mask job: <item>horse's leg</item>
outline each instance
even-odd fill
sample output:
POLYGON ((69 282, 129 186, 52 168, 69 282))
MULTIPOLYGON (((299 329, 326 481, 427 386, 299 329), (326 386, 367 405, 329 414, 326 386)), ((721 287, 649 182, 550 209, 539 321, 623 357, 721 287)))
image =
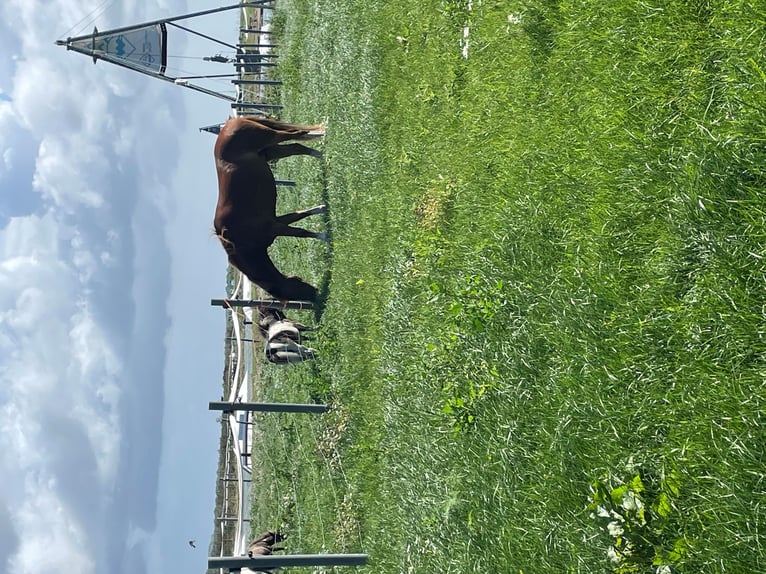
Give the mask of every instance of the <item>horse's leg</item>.
POLYGON ((261 155, 268 161, 277 160, 286 157, 296 155, 309 155, 318 158, 322 156, 322 152, 318 150, 297 143, 285 144, 270 146, 261 150, 261 155))
MULTIPOLYGON (((318 355, 315 349, 298 344, 290 340, 283 342, 278 342, 270 343, 266 355, 272 357, 272 362, 283 363, 291 363, 300 362, 312 359, 316 359, 318 355)), ((272 551, 277 551, 278 547, 274 547, 272 551)))
POLYGON ((313 238, 325 241, 329 241, 329 237, 327 233, 309 231, 302 228, 293 227, 278 221, 272 226, 273 233, 277 236, 285 236, 305 238, 313 238))
POLYGON ((290 345, 283 343, 270 343, 265 352, 269 361, 278 364, 287 364, 301 362, 306 360, 299 350, 294 349, 290 345))
POLYGON ((298 221, 312 215, 324 214, 326 211, 326 206, 322 205, 308 209, 282 215, 276 217, 276 221, 281 224, 289 225, 290 224, 298 221))

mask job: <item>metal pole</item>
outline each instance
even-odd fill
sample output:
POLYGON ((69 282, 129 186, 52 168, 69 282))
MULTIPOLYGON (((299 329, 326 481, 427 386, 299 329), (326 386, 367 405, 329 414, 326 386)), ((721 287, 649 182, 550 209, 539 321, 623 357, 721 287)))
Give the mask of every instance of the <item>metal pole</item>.
POLYGON ((251 66, 256 67, 274 67, 278 64, 270 62, 257 62, 244 61, 240 62, 236 62, 232 64, 235 68, 239 68, 251 66))
POLYGON ((249 568, 253 570, 264 570, 273 568, 295 566, 358 566, 367 564, 368 554, 323 554, 305 555, 296 554, 292 555, 278 556, 273 555, 265 556, 254 555, 253 557, 208 557, 208 569, 226 568, 231 569, 249 568))
POLYGON ((275 48, 279 46, 276 44, 269 44, 249 43, 241 43, 237 45, 240 48, 275 48))
MULTIPOLYGON (((274 59, 280 56, 276 54, 265 53, 261 53, 243 52, 237 54, 236 57, 237 60, 245 61, 249 61, 263 59, 274 59)), ((237 46, 240 47, 240 45, 237 46)))
POLYGON ((329 406, 321 404, 276 403, 252 403, 211 401, 209 404, 209 410, 214 411, 222 411, 226 413, 237 411, 277 412, 303 413, 318 414, 328 412, 329 406))
POLYGON ((265 309, 314 309, 314 305, 312 302, 292 301, 283 302, 275 300, 248 300, 226 299, 211 299, 211 306, 228 307, 259 307, 265 309))
POLYGON ((191 75, 179 76, 175 78, 178 80, 201 79, 231 78, 237 78, 239 74, 233 73, 229 74, 217 74, 195 75, 191 75))
POLYGON ((196 35, 213 42, 224 46, 233 50, 237 49, 235 45, 230 44, 191 29, 180 25, 176 23, 170 23, 170 25, 190 33, 196 35))
POLYGON ((282 85, 282 81, 276 80, 253 80, 239 79, 235 79, 230 83, 237 85, 282 85))
POLYGON ((274 104, 248 103, 240 102, 232 102, 230 106, 234 109, 281 109, 284 107, 282 105, 274 104))
POLYGON ((263 53, 257 53, 247 52, 243 55, 257 56, 257 58, 266 59, 275 59, 279 58, 279 54, 263 53))
MULTIPOLYGON (((179 16, 155 20, 129 26, 111 29, 100 33, 102 35, 111 35, 161 24, 174 22, 180 20, 193 18, 229 10, 250 7, 264 7, 265 1, 261 0, 260 1, 244 2, 237 4, 186 14, 179 16)), ((60 40, 56 41, 56 45, 68 45, 68 43, 92 37, 93 33, 75 37, 69 37, 66 41, 60 40)))

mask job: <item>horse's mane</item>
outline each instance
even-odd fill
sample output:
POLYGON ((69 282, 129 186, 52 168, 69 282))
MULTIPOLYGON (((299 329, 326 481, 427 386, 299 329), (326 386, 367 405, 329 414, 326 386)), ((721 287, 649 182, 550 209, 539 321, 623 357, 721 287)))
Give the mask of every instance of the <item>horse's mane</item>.
POLYGON ((233 255, 236 251, 236 246, 232 241, 225 237, 225 234, 228 228, 223 227, 220 233, 213 229, 213 234, 218 238, 224 249, 228 255, 233 255))

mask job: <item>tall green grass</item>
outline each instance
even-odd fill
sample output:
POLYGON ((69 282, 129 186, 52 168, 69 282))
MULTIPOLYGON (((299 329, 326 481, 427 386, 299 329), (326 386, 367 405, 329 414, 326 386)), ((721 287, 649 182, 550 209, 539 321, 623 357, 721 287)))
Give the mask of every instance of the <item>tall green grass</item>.
POLYGON ((290 550, 342 549, 369 552, 374 572, 764 572, 764 420, 766 145, 766 6, 748 1, 634 2, 476 1, 388 2, 283 0, 277 14, 285 119, 328 124, 322 162, 304 158, 282 161, 280 172, 299 181, 299 189, 281 192, 282 210, 327 201, 332 246, 281 239, 274 249, 282 267, 325 286, 319 363, 281 370, 265 367, 259 393, 284 400, 293 396, 330 402, 336 410, 323 420, 262 418, 263 490, 255 487, 254 520, 298 531, 290 550), (468 28, 468 58, 463 57, 464 26, 468 28))

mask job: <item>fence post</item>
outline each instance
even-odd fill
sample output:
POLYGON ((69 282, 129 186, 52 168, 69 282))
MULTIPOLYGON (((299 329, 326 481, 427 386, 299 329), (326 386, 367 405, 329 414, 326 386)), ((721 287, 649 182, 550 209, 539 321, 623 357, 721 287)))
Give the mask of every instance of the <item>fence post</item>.
POLYGON ((260 34, 269 35, 274 33, 270 30, 268 30, 249 28, 240 28, 240 33, 243 34, 260 34))
POLYGON ((227 299, 211 299, 211 306, 217 306, 226 308, 233 307, 259 307, 263 309, 314 309, 314 303, 306 301, 288 301, 285 303, 275 300, 249 300, 227 299))
POLYGON ((275 67, 277 63, 269 62, 249 61, 245 58, 242 58, 243 61, 239 61, 232 64, 236 68, 260 67, 275 67))
POLYGON ((268 570, 273 568, 295 566, 358 566, 367 564, 368 554, 319 554, 307 555, 296 554, 280 556, 271 555, 265 556, 255 555, 251 557, 208 557, 208 569, 215 569, 222 568, 233 569, 249 568, 253 570, 268 570))
POLYGON ((271 48, 275 48, 279 46, 276 44, 271 44, 249 43, 239 43, 236 47, 243 49, 250 49, 271 48))
POLYGON ((231 81, 232 84, 237 85, 282 85, 282 81, 278 80, 262 80, 240 79, 236 79, 231 81))
POLYGON ((232 102, 231 108, 237 110, 246 110, 273 109, 281 109, 284 107, 279 104, 272 104, 252 103, 236 102, 232 102))
POLYGON ((237 411, 270 412, 304 413, 319 414, 329 411, 329 406, 322 404, 281 403, 258 403, 211 401, 209 403, 209 410, 214 411, 221 411, 225 413, 229 413, 237 411))

